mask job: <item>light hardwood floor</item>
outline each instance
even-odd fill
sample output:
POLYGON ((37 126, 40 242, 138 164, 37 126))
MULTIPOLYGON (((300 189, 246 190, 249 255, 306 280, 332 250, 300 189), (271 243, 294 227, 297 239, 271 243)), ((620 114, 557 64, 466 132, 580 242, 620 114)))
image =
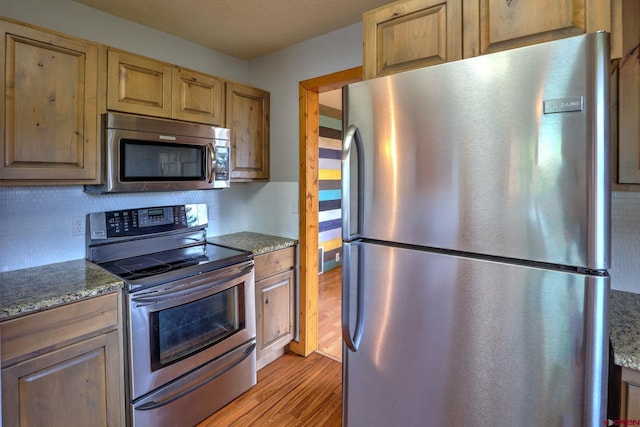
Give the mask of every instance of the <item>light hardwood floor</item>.
POLYGON ((258 384, 207 419, 200 423, 197 427, 242 427, 259 426, 290 427, 341 427, 342 397, 341 362, 340 307, 341 268, 337 268, 319 276, 319 351, 305 358, 291 353, 287 353, 258 372, 258 384))
POLYGON ((341 279, 342 269, 339 267, 319 275, 318 332, 318 352, 334 359, 338 361, 342 360, 341 316, 341 279))
POLYGON ((285 427, 341 427, 342 398, 341 363, 317 353, 313 353, 306 358, 292 353, 287 353, 258 372, 258 384, 201 423, 197 427, 221 427, 226 426, 241 427, 262 426, 285 427))

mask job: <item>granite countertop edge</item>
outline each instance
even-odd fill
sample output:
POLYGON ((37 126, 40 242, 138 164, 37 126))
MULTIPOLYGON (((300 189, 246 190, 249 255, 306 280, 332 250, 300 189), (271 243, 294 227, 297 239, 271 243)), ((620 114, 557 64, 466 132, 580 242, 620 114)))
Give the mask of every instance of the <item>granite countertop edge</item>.
POLYGON ((117 291, 123 287, 123 281, 94 264, 84 259, 80 259, 24 269, 0 273, 0 321, 40 311, 57 306, 117 291))
POLYGON ((612 290, 610 297, 609 317, 610 323, 610 339, 613 350, 614 359, 614 363, 619 366, 640 371, 640 294, 621 291, 612 290))
POLYGON ((231 248, 250 252, 255 255, 259 255, 282 249, 285 249, 297 245, 298 241, 296 239, 258 233, 252 232, 239 232, 219 236, 209 237, 208 241, 214 244, 231 248))

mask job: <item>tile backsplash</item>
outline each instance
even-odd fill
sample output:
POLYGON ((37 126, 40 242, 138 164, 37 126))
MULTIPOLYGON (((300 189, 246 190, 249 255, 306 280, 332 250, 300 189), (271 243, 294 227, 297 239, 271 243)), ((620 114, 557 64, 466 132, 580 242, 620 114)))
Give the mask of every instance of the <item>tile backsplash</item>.
POLYGON ((208 233, 220 234, 228 230, 241 231, 246 227, 244 215, 229 215, 222 218, 219 212, 222 205, 242 203, 244 190, 243 186, 222 190, 177 192, 93 195, 84 193, 81 186, 57 187, 0 187, 0 271, 6 271, 85 257, 85 236, 72 236, 72 217, 86 217, 87 213, 130 208, 191 203, 206 203, 209 207, 209 222, 208 233))
POLYGON ((614 192, 612 196, 612 228, 611 279, 611 289, 640 293, 640 192, 614 192))

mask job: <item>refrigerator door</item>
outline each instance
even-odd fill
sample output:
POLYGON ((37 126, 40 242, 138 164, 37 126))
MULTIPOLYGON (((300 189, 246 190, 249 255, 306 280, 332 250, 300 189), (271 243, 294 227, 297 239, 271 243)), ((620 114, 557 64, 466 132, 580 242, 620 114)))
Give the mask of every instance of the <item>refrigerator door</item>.
POLYGON ((360 242, 344 244, 343 333, 346 343, 343 348, 343 425, 350 427, 431 426, 461 425, 470 426, 570 426, 574 427, 601 426, 606 418, 608 331, 606 319, 609 278, 542 269, 360 242))
POLYGON ((343 238, 348 241, 358 237, 595 269, 609 268, 609 228, 610 206, 608 140, 608 34, 595 33, 439 65, 348 85, 344 90, 346 136, 343 151, 343 238))

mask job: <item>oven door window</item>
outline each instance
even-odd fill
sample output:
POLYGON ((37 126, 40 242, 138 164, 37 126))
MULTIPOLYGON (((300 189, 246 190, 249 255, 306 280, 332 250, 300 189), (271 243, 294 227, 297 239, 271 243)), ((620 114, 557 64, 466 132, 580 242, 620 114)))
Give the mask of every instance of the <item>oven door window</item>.
POLYGON ((120 180, 125 182, 146 181, 164 181, 168 180, 199 181, 204 180, 206 175, 205 160, 206 146, 186 144, 153 142, 125 139, 121 139, 120 174, 120 180))
POLYGON ((244 308, 244 289, 243 284, 239 284, 223 291, 201 299, 159 311, 150 313, 151 331, 151 369, 154 371, 212 346, 241 330, 245 328, 244 308))

